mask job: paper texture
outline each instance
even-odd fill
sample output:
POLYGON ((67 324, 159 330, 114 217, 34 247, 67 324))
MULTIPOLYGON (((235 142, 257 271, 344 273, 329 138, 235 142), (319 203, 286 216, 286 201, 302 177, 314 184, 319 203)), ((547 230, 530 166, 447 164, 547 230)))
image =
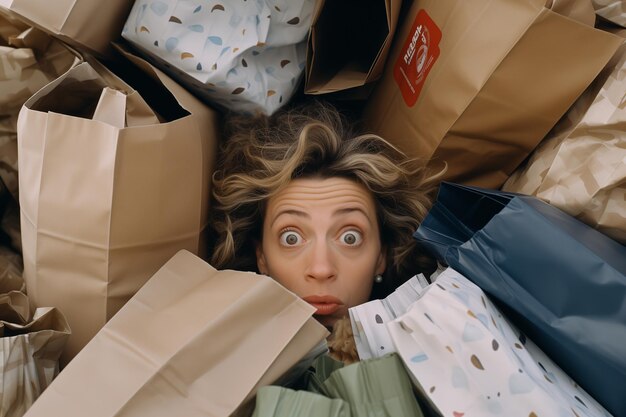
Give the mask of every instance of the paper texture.
POLYGON ((32 28, 28 28, 4 15, 0 14, 0 178, 8 190, 17 201, 18 197, 17 157, 17 116, 22 105, 32 94, 67 70, 76 63, 76 57, 57 41, 52 41, 50 37, 32 28))
POLYGON ((623 27, 626 27, 626 5, 623 0, 592 0, 592 4, 596 12, 596 14, 606 19, 623 27))
POLYGON ((0 0, 0 8, 10 12, 15 16, 29 24, 45 31, 59 38, 64 42, 71 45, 80 51, 87 52, 102 57, 113 57, 110 42, 119 38, 125 20, 132 6, 132 2, 127 0, 102 1, 98 0, 56 0, 52 3, 48 0, 0 0))
POLYGON ((128 63, 125 74, 139 84, 144 94, 154 98, 151 102, 158 110, 158 117, 139 92, 109 72, 97 61, 81 63, 40 90, 24 104, 18 122, 18 135, 21 224, 25 279, 29 296, 35 306, 55 306, 64 313, 73 331, 62 361, 70 360, 145 282, 153 274, 181 248, 199 254, 201 237, 207 223, 210 175, 205 175, 213 164, 217 125, 210 126, 214 116, 206 107, 199 114, 195 112, 196 101, 186 108, 158 78, 149 77, 128 63), (112 101, 107 86, 117 90, 112 101), (120 106, 120 99, 125 100, 125 108, 120 106), (118 127, 121 119, 125 127, 118 127))
POLYGON ((23 277, 23 262, 21 256, 12 249, 2 246, 0 248, 0 294, 7 293, 11 291, 25 291, 25 283, 23 277))
POLYGON ((313 417, 351 417, 366 416, 389 417, 423 417, 414 395, 410 380, 397 354, 390 354, 382 357, 358 362, 345 366, 342 362, 334 360, 328 356, 319 357, 304 377, 304 389, 296 390, 275 386, 264 387, 259 392, 253 417, 277 417, 286 416, 313 417))
POLYGON ((500 1, 476 0, 460 3, 453 0, 420 0, 412 3, 396 36, 385 73, 365 107, 363 117, 367 129, 387 139, 411 156, 419 158, 435 171, 448 164, 443 180, 498 189, 537 145, 607 63, 622 41, 616 36, 581 23, 578 11, 575 20, 546 8, 543 0, 523 1, 510 0, 500 1))
POLYGON ((440 275, 435 283, 428 287, 418 302, 414 303, 408 312, 388 325, 389 331, 405 365, 422 394, 445 416, 546 416, 607 416, 611 415, 569 377, 529 339, 507 320, 478 287, 450 267, 440 275))
POLYGON ((387 331, 385 324, 393 320, 406 312, 409 306, 421 296, 423 288, 427 287, 429 281, 421 274, 408 280, 385 299, 375 300, 350 308, 349 313, 355 343, 360 360, 364 360, 395 352, 395 348, 387 331))
POLYGON ((31 319, 28 298, 21 291, 0 295, 0 415, 4 417, 21 417, 49 385, 59 372, 59 358, 70 333, 66 320, 60 312, 53 308, 37 308, 31 319))
POLYGON ((259 111, 270 115, 289 100, 297 88, 303 72, 306 58, 306 41, 315 0, 272 1, 260 2, 216 2, 200 1, 191 5, 184 1, 158 1, 138 0, 134 4, 122 32, 122 36, 140 49, 150 61, 170 74, 206 101, 233 111, 253 113, 259 111))
POLYGON ((28 412, 27 417, 46 416, 169 416, 174 415, 227 417, 250 395, 258 382, 297 333, 310 322, 314 325, 308 329, 310 344, 302 343, 296 360, 303 357, 328 335, 328 331, 311 317, 315 309, 270 278, 246 272, 216 270, 188 251, 180 251, 166 263, 104 327, 60 374, 28 412), (85 390, 85 381, 89 381, 89 389, 85 390))
POLYGON ((613 60, 589 89, 583 94, 533 153, 525 164, 517 169, 504 185, 503 190, 533 195, 555 206, 622 243, 626 244, 626 160, 626 135, 622 126, 626 121, 626 45, 622 45, 613 60))

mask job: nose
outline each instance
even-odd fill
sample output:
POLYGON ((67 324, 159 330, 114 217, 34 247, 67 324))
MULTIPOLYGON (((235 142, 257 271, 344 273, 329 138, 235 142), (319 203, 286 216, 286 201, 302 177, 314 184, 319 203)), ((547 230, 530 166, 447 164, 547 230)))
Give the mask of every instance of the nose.
POLYGON ((335 278, 337 273, 332 248, 323 241, 317 241, 311 248, 306 274, 307 278, 318 280, 326 280, 335 278))

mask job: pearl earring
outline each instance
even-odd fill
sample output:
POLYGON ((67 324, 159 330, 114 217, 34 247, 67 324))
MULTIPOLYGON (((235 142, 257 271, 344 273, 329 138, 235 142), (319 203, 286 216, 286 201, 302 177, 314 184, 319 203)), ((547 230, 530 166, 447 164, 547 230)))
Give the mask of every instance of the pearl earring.
POLYGON ((376 274, 378 275, 375 275, 374 279, 375 283, 378 283, 379 284, 383 282, 383 276, 380 274, 376 274))

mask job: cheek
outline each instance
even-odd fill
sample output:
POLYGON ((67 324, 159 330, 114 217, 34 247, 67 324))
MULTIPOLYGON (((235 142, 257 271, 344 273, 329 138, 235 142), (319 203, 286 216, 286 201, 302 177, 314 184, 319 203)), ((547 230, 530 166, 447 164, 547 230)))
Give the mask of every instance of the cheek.
POLYGON ((297 259, 289 259, 281 250, 274 245, 263 242, 263 256, 268 275, 288 289, 296 293, 296 285, 298 280, 302 274, 302 268, 297 259))
POLYGON ((367 280, 361 280, 358 287, 351 289, 350 293, 351 295, 348 303, 349 307, 353 307, 357 305, 362 304, 369 301, 372 290, 373 281, 369 276, 367 280))
POLYGON ((347 292, 349 296, 349 307, 352 307, 368 301, 371 293, 373 284, 374 268, 369 265, 365 267, 356 268, 352 264, 349 270, 353 273, 349 276, 346 276, 347 292))

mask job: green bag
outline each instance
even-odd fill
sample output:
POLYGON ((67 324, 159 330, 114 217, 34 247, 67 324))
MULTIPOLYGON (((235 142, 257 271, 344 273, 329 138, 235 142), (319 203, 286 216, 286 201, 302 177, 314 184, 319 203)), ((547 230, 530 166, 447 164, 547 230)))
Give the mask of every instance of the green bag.
POLYGON ((384 356, 363 361, 346 366, 326 355, 319 357, 306 376, 304 381, 305 389, 299 390, 276 386, 268 386, 260 388, 257 394, 256 407, 252 417, 290 417, 296 415, 300 417, 424 417, 413 393, 412 385, 399 357, 395 352, 384 356))

